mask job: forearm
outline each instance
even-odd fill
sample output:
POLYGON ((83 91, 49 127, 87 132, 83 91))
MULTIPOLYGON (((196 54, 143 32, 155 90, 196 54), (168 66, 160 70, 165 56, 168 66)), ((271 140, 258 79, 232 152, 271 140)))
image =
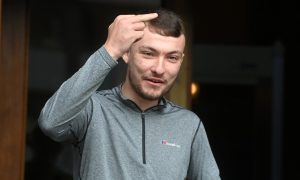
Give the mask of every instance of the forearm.
MULTIPOLYGON (((90 57, 84 65, 73 76, 63 83, 53 96, 48 100, 43 109, 40 115, 39 122, 40 127, 45 133, 53 138, 53 139, 60 140, 64 133, 68 133, 67 130, 74 119, 81 113, 82 113, 92 95, 99 87, 103 82, 110 70, 118 63, 112 59, 104 48, 102 47, 92 55, 90 57)), ((80 122, 75 123, 84 123, 84 121, 80 122)))

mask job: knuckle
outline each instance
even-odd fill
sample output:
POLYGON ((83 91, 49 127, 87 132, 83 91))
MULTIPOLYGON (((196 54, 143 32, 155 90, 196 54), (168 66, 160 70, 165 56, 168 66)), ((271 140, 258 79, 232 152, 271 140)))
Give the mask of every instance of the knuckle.
POLYGON ((114 19, 118 21, 119 20, 122 18, 122 15, 119 15, 114 19))

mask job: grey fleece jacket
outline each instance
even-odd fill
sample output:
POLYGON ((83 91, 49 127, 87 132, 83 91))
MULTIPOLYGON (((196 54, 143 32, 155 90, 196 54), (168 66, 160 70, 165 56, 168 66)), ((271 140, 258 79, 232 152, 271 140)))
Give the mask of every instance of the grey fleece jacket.
POLYGON ((219 171, 210 147, 203 124, 197 116, 192 112, 176 105, 163 98, 160 101, 158 105, 143 111, 133 102, 122 95, 119 86, 109 90, 97 91, 104 79, 113 67, 117 65, 117 61, 113 60, 103 46, 87 59, 84 66, 69 79, 65 81, 53 96, 47 102, 41 112, 39 119, 39 126, 46 135, 59 142, 68 141, 73 144, 74 156, 73 177, 77 180, 182 180, 186 178, 194 180, 220 180, 219 171))

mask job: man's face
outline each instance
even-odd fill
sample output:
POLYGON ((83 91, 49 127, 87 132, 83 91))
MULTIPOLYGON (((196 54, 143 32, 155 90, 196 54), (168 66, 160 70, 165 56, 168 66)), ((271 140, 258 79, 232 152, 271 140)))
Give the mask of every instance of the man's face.
POLYGON ((173 84, 178 74, 183 58, 183 54, 185 43, 185 39, 184 35, 177 37, 163 36, 151 31, 150 32, 147 26, 144 31, 144 36, 139 40, 133 44, 128 53, 123 56, 123 58, 127 64, 128 62, 128 68, 126 80, 130 85, 130 93, 134 95, 142 98, 148 100, 156 100, 162 97, 166 93, 167 93, 173 84))

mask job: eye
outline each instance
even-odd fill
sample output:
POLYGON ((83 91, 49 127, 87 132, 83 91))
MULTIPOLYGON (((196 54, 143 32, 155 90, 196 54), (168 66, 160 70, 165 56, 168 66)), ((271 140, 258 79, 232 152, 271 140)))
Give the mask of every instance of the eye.
POLYGON ((174 63, 178 61, 179 59, 180 61, 180 57, 177 55, 171 55, 167 57, 169 61, 174 63))
POLYGON ((144 57, 149 58, 155 57, 154 56, 155 54, 153 52, 149 51, 142 51, 140 52, 144 57))

